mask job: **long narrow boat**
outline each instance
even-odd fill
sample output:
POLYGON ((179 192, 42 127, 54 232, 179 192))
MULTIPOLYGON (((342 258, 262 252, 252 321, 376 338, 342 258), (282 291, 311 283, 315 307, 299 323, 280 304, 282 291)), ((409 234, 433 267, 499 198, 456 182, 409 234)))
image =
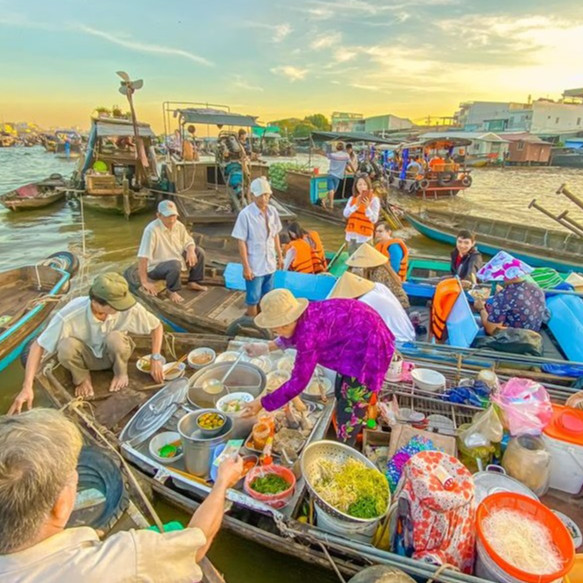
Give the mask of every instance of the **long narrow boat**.
POLYGON ((0 204, 12 211, 30 210, 45 207, 61 200, 65 197, 65 193, 66 182, 60 174, 53 174, 45 180, 24 185, 2 195, 0 195, 0 204))
POLYGON ((77 259, 68 252, 60 252, 35 265, 30 265, 3 272, 0 278, 0 372, 21 355, 26 344, 38 335, 45 321, 55 307, 60 296, 68 291, 70 279, 76 272, 78 265, 77 259))
POLYGON ((420 213, 405 212, 405 217, 414 228, 429 238, 454 246, 458 231, 465 229, 475 233, 479 249, 486 254, 494 255, 501 250, 505 250, 534 267, 551 267, 560 272, 577 271, 583 269, 583 240, 571 233, 534 226, 463 214, 458 214, 441 211, 426 210, 420 213))
MULTIPOLYGON (((176 429, 177 423, 184 413, 193 407, 177 396, 182 389, 176 384, 164 386, 159 403, 148 401, 153 391, 143 385, 151 382, 146 375, 137 371, 135 364, 138 358, 148 353, 151 345, 150 337, 135 337, 136 349, 129 366, 130 383, 128 388, 114 395, 108 392, 112 371, 93 372, 93 384, 96 392, 90 425, 80 418, 80 423, 87 431, 107 436, 156 494, 178 507, 192 512, 208 494, 212 485, 205 479, 188 474, 182 460, 163 465, 153 459, 149 453, 148 440, 159 431, 176 429), (139 436, 130 430, 122 431, 141 405, 147 403, 143 409, 158 414, 171 407, 160 423, 142 418, 139 423, 139 436), (148 437, 141 433, 149 428, 148 437), (130 435, 136 439, 126 440, 130 435)), ((331 560, 344 575, 351 575, 367 564, 384 564, 396 567, 424 582, 435 575, 436 567, 413 559, 406 558, 358 541, 348 534, 332 534, 316 524, 309 510, 310 500, 305 480, 300 473, 293 497, 284 508, 276 510, 250 497, 238 487, 228 491, 228 499, 232 504, 223 524, 227 529, 276 551, 295 557, 314 565, 331 568, 331 560)), ((396 382, 386 381, 381 394, 383 401, 395 398, 400 407, 409 407, 425 414, 447 416, 454 429, 471 420, 480 408, 441 401, 434 394, 413 389, 410 381, 396 382)), ((196 347, 211 347, 218 353, 239 348, 244 338, 229 342, 225 337, 174 334, 166 338, 162 352, 172 361, 196 347)), ((74 400, 74 388, 69 374, 52 359, 36 378, 38 385, 45 389, 56 406, 65 407, 74 400)), ((583 512, 576 498, 552 489, 543 499, 544 503, 571 516, 580 526, 583 522, 583 512)), ((320 416, 306 443, 322 440, 330 429, 333 402, 316 405, 320 416)), ((477 371, 462 366, 435 364, 431 366, 446 376, 448 386, 457 386, 461 378, 473 377, 477 371)), ((446 583, 487 583, 484 579, 463 575, 446 569, 434 580, 446 583)), ((554 402, 562 404, 573 390, 548 384, 547 388, 554 402)), ((508 377, 499 376, 502 382, 508 377)))

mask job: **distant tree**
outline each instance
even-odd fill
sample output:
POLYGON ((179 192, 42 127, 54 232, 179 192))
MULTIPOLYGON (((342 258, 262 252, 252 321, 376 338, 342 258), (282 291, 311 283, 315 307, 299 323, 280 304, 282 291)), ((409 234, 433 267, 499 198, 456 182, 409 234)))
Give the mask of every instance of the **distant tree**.
POLYGON ((293 132, 293 137, 302 138, 309 137, 310 133, 316 129, 318 129, 311 123, 301 122, 297 124, 293 132))
POLYGON ((326 116, 322 114, 318 113, 304 117, 304 121, 312 124, 316 128, 323 131, 331 131, 331 125, 326 116))

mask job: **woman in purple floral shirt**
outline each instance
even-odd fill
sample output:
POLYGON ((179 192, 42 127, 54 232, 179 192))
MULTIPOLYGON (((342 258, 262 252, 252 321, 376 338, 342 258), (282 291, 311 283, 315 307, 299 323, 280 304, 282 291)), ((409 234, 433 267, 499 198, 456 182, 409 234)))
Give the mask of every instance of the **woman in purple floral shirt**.
POLYGON ((267 294, 261 301, 261 312, 255 319, 256 325, 272 330, 278 337, 274 342, 248 344, 245 348, 250 356, 258 356, 272 350, 294 347, 298 351, 290 380, 272 393, 250 403, 245 412, 249 415, 256 414, 263 406, 268 412, 280 408, 302 392, 308 384, 318 364, 336 371, 342 377, 336 388, 338 438, 346 443, 354 444, 365 420, 368 404, 372 395, 380 390, 394 351, 394 337, 380 316, 370 307, 356 300, 336 299, 310 303, 304 299, 296 299, 289 290, 277 289, 267 294))

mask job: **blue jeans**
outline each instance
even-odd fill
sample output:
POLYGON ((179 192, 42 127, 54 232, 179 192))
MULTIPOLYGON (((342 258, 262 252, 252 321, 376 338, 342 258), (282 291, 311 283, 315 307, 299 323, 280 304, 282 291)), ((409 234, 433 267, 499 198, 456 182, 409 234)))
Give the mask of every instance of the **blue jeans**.
POLYGON ((327 178, 327 187, 328 191, 336 191, 340 183, 340 178, 330 175, 327 178))
POLYGON ((252 280, 245 280, 246 288, 246 304, 249 306, 257 306, 264 295, 273 289, 274 281, 274 274, 266 274, 268 275, 254 277, 252 280))

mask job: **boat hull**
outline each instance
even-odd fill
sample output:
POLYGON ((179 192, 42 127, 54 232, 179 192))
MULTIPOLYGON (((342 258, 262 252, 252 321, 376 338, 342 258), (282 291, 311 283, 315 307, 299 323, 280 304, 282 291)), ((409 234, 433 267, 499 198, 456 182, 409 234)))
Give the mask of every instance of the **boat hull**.
POLYGON ((153 209, 155 204, 155 198, 148 196, 127 196, 121 194, 117 195, 83 195, 82 202, 86 207, 99 212, 110 214, 115 214, 129 217, 130 215, 153 209))

